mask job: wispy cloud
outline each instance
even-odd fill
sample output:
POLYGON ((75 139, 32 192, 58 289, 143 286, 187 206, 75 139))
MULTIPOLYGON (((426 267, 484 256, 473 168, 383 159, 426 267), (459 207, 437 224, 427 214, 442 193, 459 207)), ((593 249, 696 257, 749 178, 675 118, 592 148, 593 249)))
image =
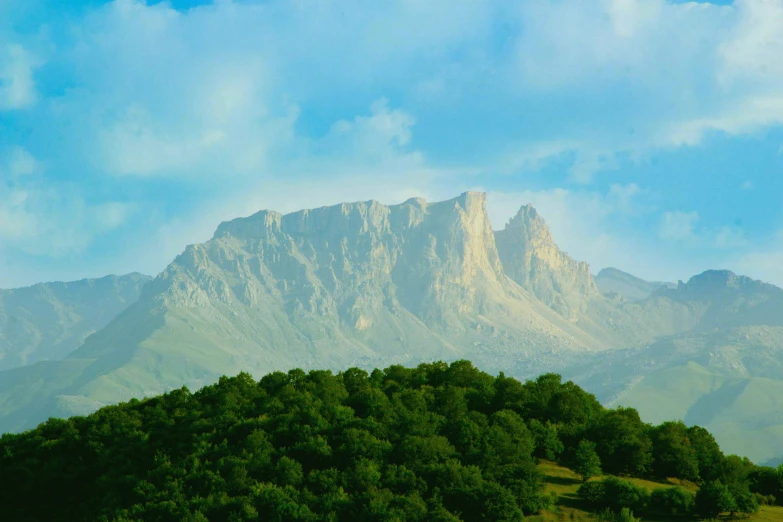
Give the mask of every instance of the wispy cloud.
POLYGON ((38 95, 33 76, 34 71, 44 63, 19 44, 14 43, 6 44, 0 38, 0 111, 23 109, 33 106, 38 100, 38 95))
POLYGON ((0 151, 0 187, 0 250, 17 249, 26 253, 57 257, 79 252, 91 243, 93 239, 124 224, 132 214, 134 207, 132 203, 113 201, 87 203, 77 191, 64 186, 52 186, 45 181, 45 170, 28 150, 18 147, 12 147, 0 151))
POLYGON ((675 241, 693 241, 696 237, 695 228, 700 216, 697 211, 688 212, 677 211, 673 212, 665 212, 662 217, 659 230, 659 236, 661 239, 675 241))
MULTIPOLYGON (((3 238, 34 252, 87 251, 92 240, 135 217, 146 238, 159 232, 173 245, 210 234, 217 220, 275 203, 298 207, 354 198, 395 198, 403 192, 441 197, 463 186, 480 185, 540 202, 553 224, 583 257, 600 264, 631 238, 613 229, 612 216, 648 215, 643 233, 652 252, 654 241, 698 242, 736 249, 741 233, 694 212, 657 213, 645 208, 645 184, 627 173, 628 165, 664 151, 705 146, 713 133, 742 136, 783 125, 783 0, 738 0, 729 6, 656 0, 525 2, 347 2, 225 1, 179 11, 164 3, 117 0, 80 14, 46 21, 48 29, 19 35, 18 24, 0 21, 0 109, 11 130, 0 134, 5 163, 0 185, 3 238), (553 163, 566 175, 527 192, 508 179, 530 179, 553 163), (576 237, 591 233, 592 246, 576 237)), ((143 254, 160 266, 174 253, 174 247, 143 254)), ((141 245, 128 238, 127 257, 141 245)))

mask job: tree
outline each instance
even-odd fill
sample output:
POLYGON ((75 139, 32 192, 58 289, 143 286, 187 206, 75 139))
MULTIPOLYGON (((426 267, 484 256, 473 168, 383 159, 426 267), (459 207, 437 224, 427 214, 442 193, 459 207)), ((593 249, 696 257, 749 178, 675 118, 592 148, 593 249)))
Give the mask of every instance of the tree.
POLYGON ((651 494, 650 505, 656 513, 666 516, 679 516, 691 514, 695 506, 695 495, 681 487, 677 486, 675 487, 659 488, 654 490, 651 494))
POLYGON ((609 508, 617 512, 624 508, 628 508, 637 512, 643 512, 647 507, 650 499, 650 495, 645 487, 638 486, 628 481, 622 480, 615 477, 607 477, 603 481, 606 498, 605 503, 609 508))
POLYGON ((721 466, 724 460, 724 456, 713 436, 705 428, 698 426, 693 426, 688 429, 688 439, 695 452, 699 470, 699 482, 709 482, 721 478, 721 466))
POLYGON ((535 439, 535 445, 534 456, 552 461, 555 461, 564 450, 564 446, 558 435, 556 425, 548 421, 545 424, 536 419, 530 419, 528 426, 535 439))
POLYGON ((757 466, 748 473, 748 479, 750 490, 763 496, 773 495, 776 496, 780 493, 780 484, 778 472, 775 468, 764 466, 757 466))
MULTIPOLYGON (((748 460, 722 454, 708 431, 670 423, 653 429, 632 409, 605 410, 590 394, 553 373, 525 383, 504 376, 492 377, 463 360, 455 363, 431 363, 412 368, 396 366, 370 372, 354 368, 337 375, 325 370, 274 372, 256 382, 248 373, 222 379, 193 393, 183 388, 157 397, 105 407, 89 416, 51 420, 26 433, 0 436, 0 503, 3 520, 45 520, 49 522, 129 520, 276 520, 280 521, 395 520, 454 522, 458 520, 518 520, 547 508, 552 498, 543 493, 543 480, 533 455, 554 458, 562 451, 567 462, 585 479, 607 470, 640 475, 659 457, 659 465, 678 466, 690 443, 700 469, 723 483, 706 482, 699 498, 703 511, 753 512, 757 504, 750 488, 779 489, 779 473, 770 469, 760 473, 748 460), (49 493, 50 502, 40 502, 40 491, 49 493)), ((594 509, 611 508, 617 521, 622 508, 643 514, 650 497, 645 489, 614 477, 583 482, 578 492, 594 509)), ((657 503, 679 513, 692 503, 692 496, 675 488, 654 494, 657 503)))
POLYGON ((593 442, 584 439, 579 442, 573 457, 573 470, 582 477, 584 483, 590 478, 601 474, 601 462, 599 457, 595 450, 596 446, 593 442))
POLYGON ((665 422, 651 430, 651 437, 655 459, 653 463, 653 471, 658 477, 663 478, 675 477, 695 481, 699 480, 699 462, 695 450, 690 443, 687 426, 681 421, 665 422))
POLYGON ((620 474, 643 475, 649 471, 653 460, 653 453, 652 442, 648 434, 649 428, 640 418, 638 412, 633 408, 620 408, 606 411, 593 425, 590 431, 589 439, 597 441, 596 450, 600 458, 604 472, 620 474))
POLYGON ((645 488, 614 477, 608 477, 603 480, 583 483, 577 491, 578 496, 585 500, 594 510, 609 509, 616 513, 620 512, 624 508, 640 512, 645 510, 650 500, 650 495, 645 488))
POLYGON ((722 484, 719 480, 703 483, 696 495, 695 502, 696 512, 701 516, 705 518, 716 518, 720 513, 727 512, 734 512, 738 509, 734 498, 726 485, 722 484))
POLYGON ((735 496, 736 510, 741 513, 748 514, 753 514, 759 511, 759 502, 757 496, 748 491, 745 491, 740 494, 735 496))

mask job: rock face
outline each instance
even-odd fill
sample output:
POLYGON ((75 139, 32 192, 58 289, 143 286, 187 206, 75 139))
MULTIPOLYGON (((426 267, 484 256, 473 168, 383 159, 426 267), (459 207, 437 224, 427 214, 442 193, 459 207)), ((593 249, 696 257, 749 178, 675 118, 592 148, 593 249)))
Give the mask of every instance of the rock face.
POLYGON ((548 227, 532 206, 526 205, 506 224, 505 229, 494 233, 499 255, 507 275, 522 287, 529 290, 540 300, 552 308, 569 321, 576 322, 587 309, 589 301, 598 296, 598 290, 590 274, 588 264, 576 261, 560 250, 554 242, 548 227))
POLYGON ((143 285, 152 278, 135 273, 123 276, 109 276, 98 279, 88 279, 72 282, 43 283, 24 288, 0 290, 0 371, 40 361, 61 359, 80 346, 87 336, 102 328, 125 308, 137 300, 143 285))

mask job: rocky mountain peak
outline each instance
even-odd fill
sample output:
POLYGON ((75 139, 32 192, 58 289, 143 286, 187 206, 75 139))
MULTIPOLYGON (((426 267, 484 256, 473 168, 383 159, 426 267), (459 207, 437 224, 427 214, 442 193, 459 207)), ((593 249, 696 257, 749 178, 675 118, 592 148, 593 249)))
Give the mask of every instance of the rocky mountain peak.
POLYGON ((387 206, 375 201, 345 203, 284 214, 266 210, 221 224, 210 242, 200 245, 191 245, 157 278, 150 291, 158 302, 176 306, 205 307, 215 301, 226 303, 258 301, 252 295, 263 293, 261 288, 275 281, 276 291, 308 312, 339 316, 351 324, 371 324, 372 309, 402 306, 430 324, 456 322, 460 313, 478 313, 488 300, 487 293, 502 293, 503 272, 486 208, 486 194, 477 192, 467 192, 450 200, 430 204, 422 198, 413 198, 397 205, 387 206))
POLYGON ((573 322, 586 310, 587 300, 598 295, 598 291, 590 273, 588 264, 574 260, 566 253, 560 250, 554 242, 549 227, 530 204, 521 207, 518 213, 508 222, 503 230, 495 232, 495 239, 499 255, 506 274, 564 317, 573 322))
POLYGON ((729 270, 708 270, 690 278, 687 283, 680 280, 675 288, 661 288, 656 294, 668 297, 689 300, 708 300, 725 294, 741 294, 745 295, 758 294, 768 294, 783 295, 783 290, 773 285, 756 280, 746 276, 739 275, 729 270))
POLYGON ((262 210, 248 217, 238 218, 220 224, 212 239, 221 237, 232 236, 239 238, 255 238, 266 237, 269 233, 280 229, 282 214, 269 210, 262 210))

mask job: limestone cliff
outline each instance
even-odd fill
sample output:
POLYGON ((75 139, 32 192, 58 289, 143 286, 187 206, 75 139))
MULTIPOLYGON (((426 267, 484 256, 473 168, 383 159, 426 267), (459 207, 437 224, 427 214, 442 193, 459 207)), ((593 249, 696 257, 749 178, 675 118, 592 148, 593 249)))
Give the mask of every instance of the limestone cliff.
POLYGON ((495 232, 495 236, 498 252, 506 274, 521 286, 529 290, 540 300, 555 310, 569 321, 576 322, 586 310, 590 299, 598 296, 598 290, 590 274, 588 264, 576 261, 557 247, 546 224, 531 205, 525 205, 519 211, 506 225, 503 230, 495 232))

